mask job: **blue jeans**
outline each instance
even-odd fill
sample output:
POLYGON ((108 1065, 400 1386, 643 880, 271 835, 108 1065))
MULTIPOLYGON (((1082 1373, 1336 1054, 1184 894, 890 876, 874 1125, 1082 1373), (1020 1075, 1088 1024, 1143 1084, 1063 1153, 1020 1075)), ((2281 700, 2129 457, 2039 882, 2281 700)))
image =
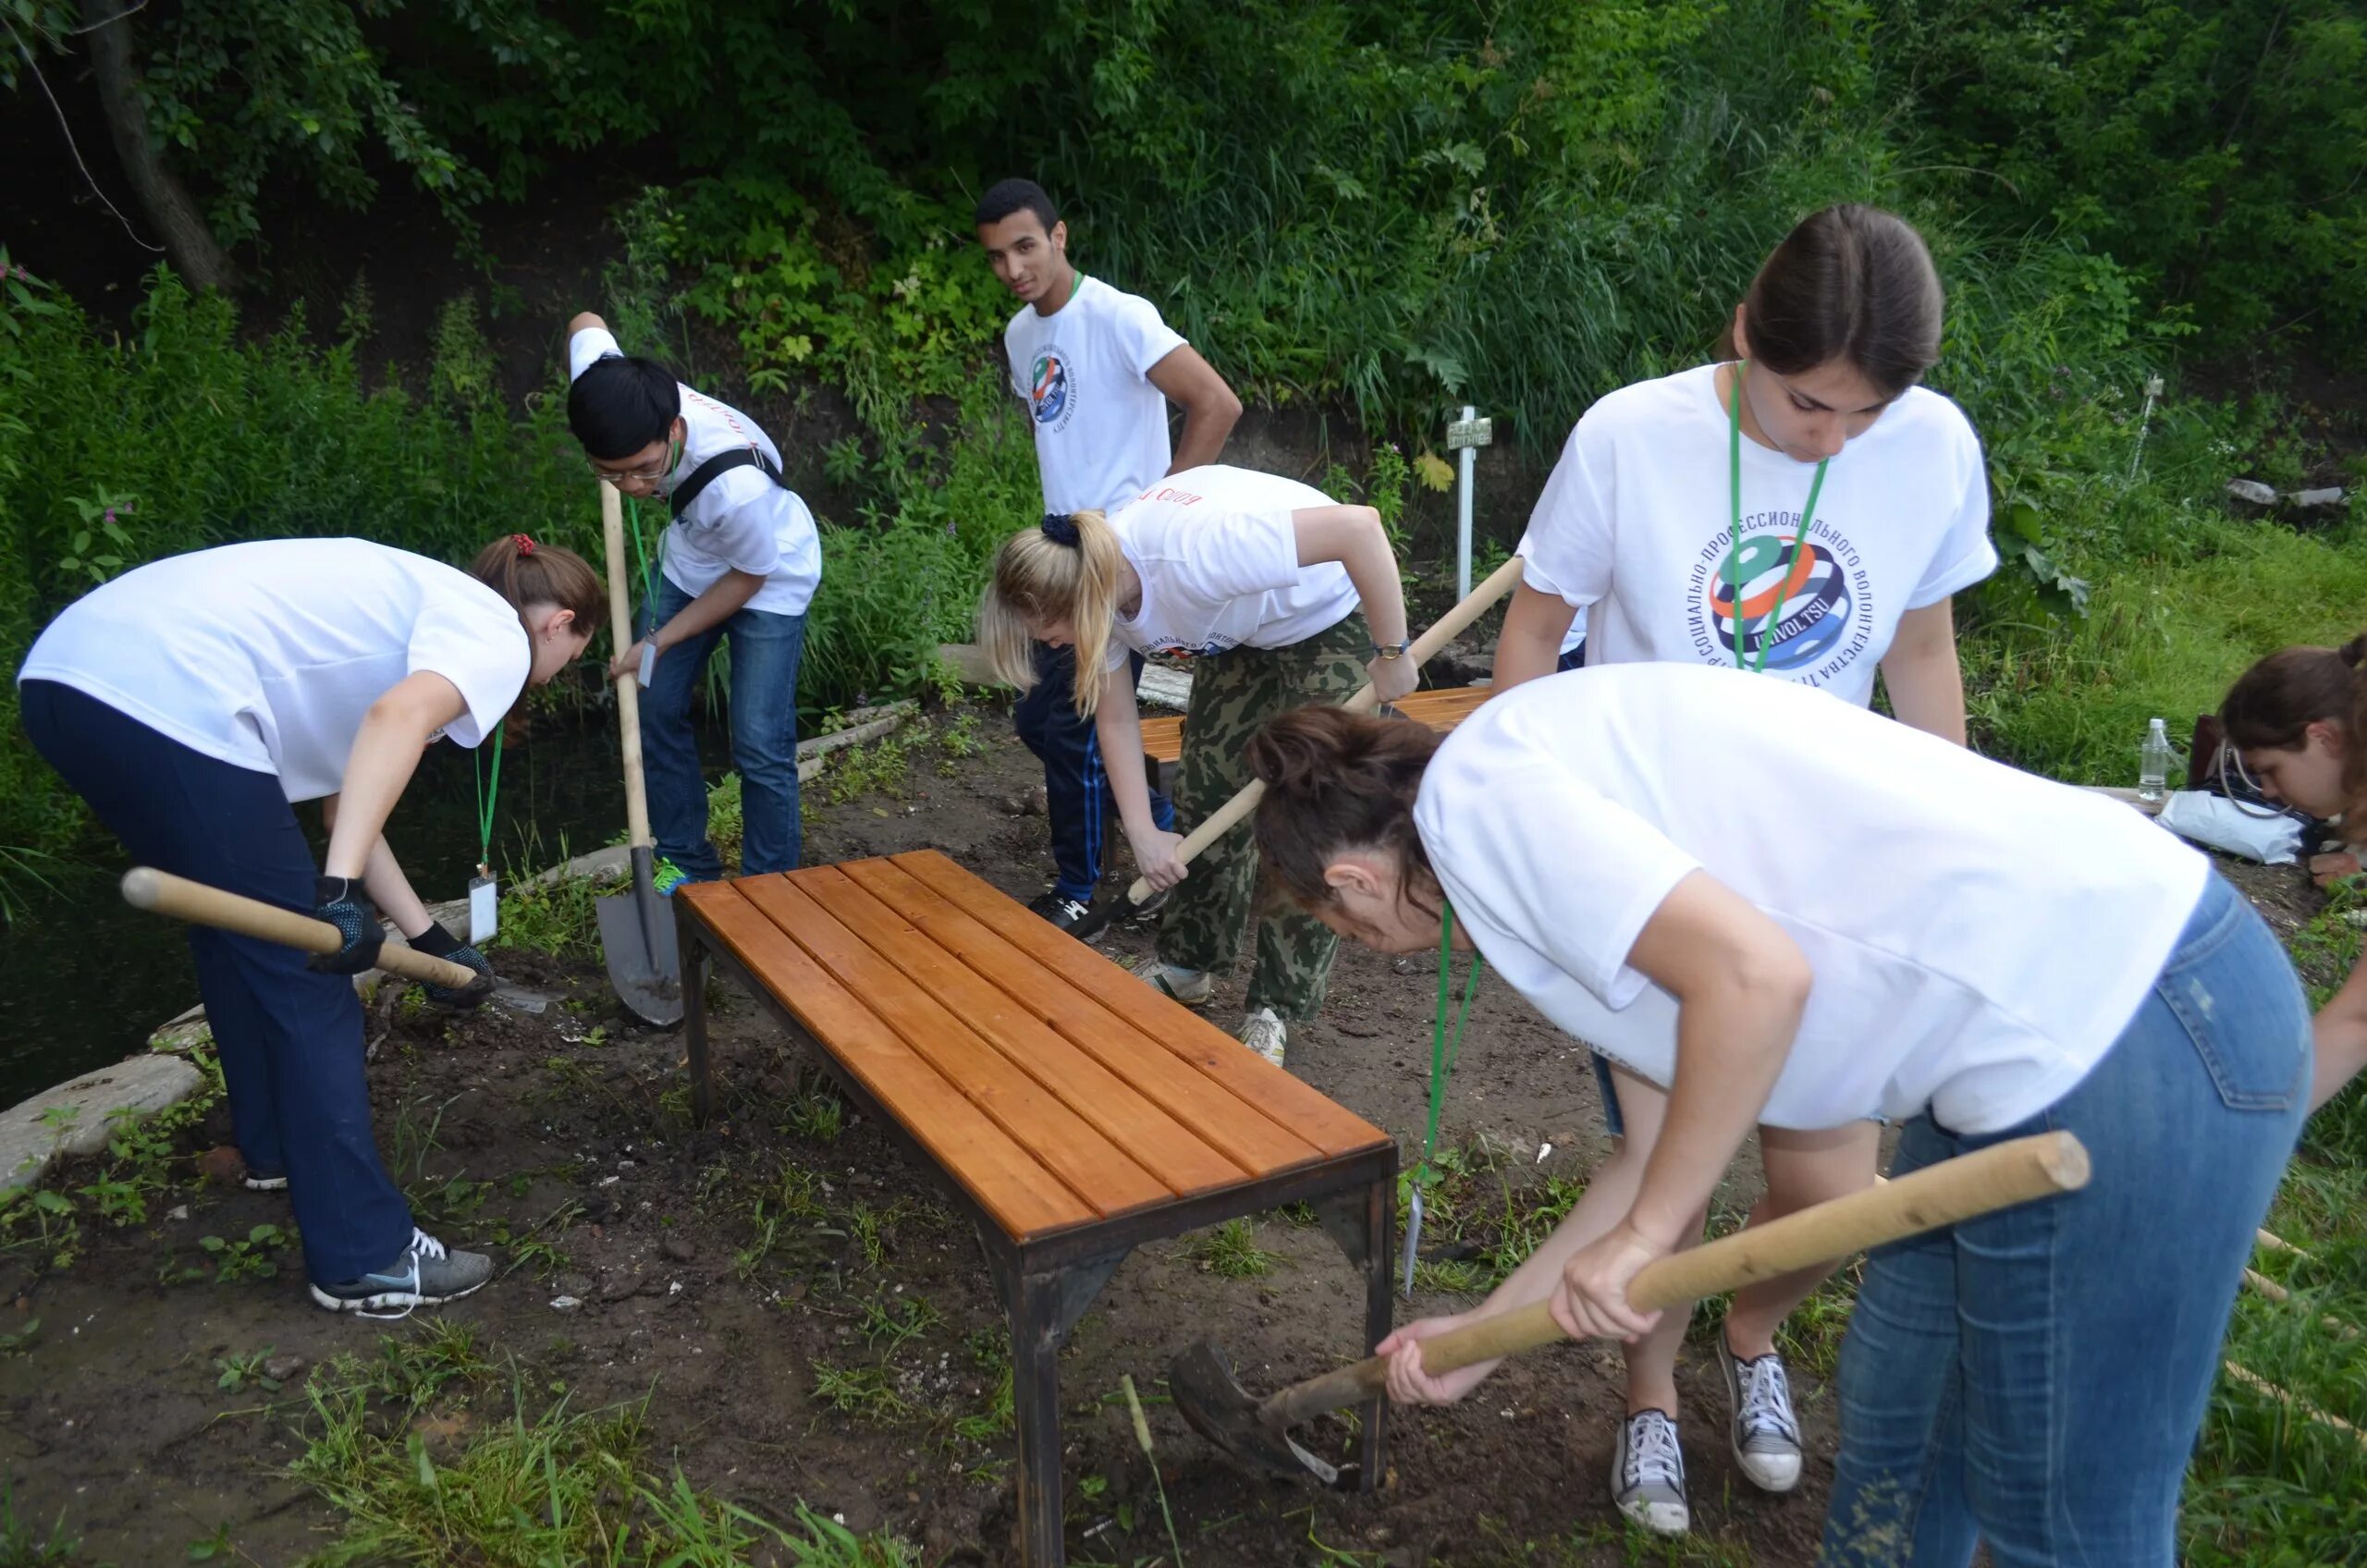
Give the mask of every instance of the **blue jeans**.
MULTIPOLYGON (((1036 683, 1013 705, 1013 722, 1020 738, 1043 763, 1058 896, 1090 903, 1101 876, 1107 841, 1119 824, 1118 808, 1103 766, 1094 720, 1077 716, 1073 704, 1074 661, 1073 649, 1037 643, 1034 646, 1036 683)), ((1172 830, 1172 802, 1154 787, 1149 795, 1154 822, 1163 830, 1172 830)), ((1138 680, 1144 660, 1134 654, 1129 669, 1138 680)))
MULTIPOLYGON (((797 685, 806 618, 743 608, 717 626, 668 647, 657 657, 652 684, 641 698, 644 771, 652 827, 657 851, 694 881, 720 878, 722 863, 707 835, 707 799, 691 714, 692 703, 717 642, 730 638, 730 684, 729 705, 733 761, 742 779, 743 815, 742 875, 791 871, 800 864, 802 835, 796 755, 797 685)), ((670 580, 658 579, 655 612, 644 606, 642 634, 679 614, 693 599, 670 580)))
POLYGON ((1820 1562, 1847 1568, 1964 1568, 1983 1540, 1995 1568, 2173 1568, 2180 1488, 2215 1376, 2233 1297, 2307 1110, 2311 1054, 2309 1008, 2284 951, 2250 907, 2215 873, 2166 966, 2107 1056, 2063 1099, 2019 1125, 1979 1137, 1953 1133, 1924 1113, 1904 1128, 1895 1175, 2018 1135, 2067 1128, 2087 1145, 2094 1172, 2086 1189, 1962 1223, 1874 1253, 1847 1331, 1839 1375, 1841 1443, 1820 1562))
MULTIPOLYGON (((192 924, 186 934, 227 1089, 235 1138, 251 1170, 286 1175, 308 1276, 333 1284, 392 1264, 410 1243, 413 1222, 406 1199, 386 1172, 374 1144, 364 1055, 363 1011, 350 976, 311 971, 298 949, 192 924)), ((210 758, 62 682, 30 680, 20 686, 23 725, 33 744, 139 863, 309 915, 317 867, 277 777, 210 758)))

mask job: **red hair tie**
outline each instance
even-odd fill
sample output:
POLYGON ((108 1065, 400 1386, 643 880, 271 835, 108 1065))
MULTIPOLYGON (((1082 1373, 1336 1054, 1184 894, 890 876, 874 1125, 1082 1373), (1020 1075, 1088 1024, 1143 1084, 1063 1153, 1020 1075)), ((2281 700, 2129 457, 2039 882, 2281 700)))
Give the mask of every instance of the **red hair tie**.
POLYGON ((534 551, 535 545, 530 535, 521 533, 511 535, 519 556, 531 556, 534 551))

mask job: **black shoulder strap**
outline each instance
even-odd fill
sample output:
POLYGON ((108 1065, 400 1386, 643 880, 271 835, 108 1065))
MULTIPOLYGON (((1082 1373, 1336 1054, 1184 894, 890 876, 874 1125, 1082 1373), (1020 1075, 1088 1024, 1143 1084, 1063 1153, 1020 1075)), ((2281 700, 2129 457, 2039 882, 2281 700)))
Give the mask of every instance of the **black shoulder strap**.
POLYGON ((718 477, 729 471, 744 466, 756 466, 778 485, 786 488, 786 483, 780 472, 756 448, 751 445, 717 454, 700 464, 672 493, 670 499, 671 516, 678 521, 702 492, 718 477))

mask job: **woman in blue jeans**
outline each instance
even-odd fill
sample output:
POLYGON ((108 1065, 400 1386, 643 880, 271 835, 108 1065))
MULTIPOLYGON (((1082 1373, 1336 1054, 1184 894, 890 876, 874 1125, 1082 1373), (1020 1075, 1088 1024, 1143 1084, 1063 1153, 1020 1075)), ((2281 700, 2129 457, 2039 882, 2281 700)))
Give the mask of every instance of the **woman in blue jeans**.
MULTIPOLYGON (((1626 1300, 1636 1272, 1677 1246, 1753 1124, 1814 1132, 1880 1113, 1905 1123, 1901 1170, 2040 1130, 2069 1129, 2090 1148, 2095 1175, 2084 1191, 1971 1221, 1873 1256, 1842 1358, 1840 1452, 1823 1546, 1828 1563, 1964 1567, 1982 1540, 1998 1567, 2170 1568, 2177 1501, 2240 1272, 2298 1133, 2310 1081, 2307 1006, 2280 945, 2200 855, 2117 802, 2029 776, 1814 691, 1721 669, 1629 663, 1546 677, 1493 699, 1442 742, 1417 727, 1310 708, 1279 717, 1252 743, 1250 767, 1267 785, 1255 832, 1272 885, 1337 931, 1387 952, 1473 950, 1553 1023, 1669 1093, 1642 1170, 1593 1184, 1551 1238, 1474 1313, 1412 1323, 1382 1343, 1392 1397, 1416 1403, 1459 1400, 1494 1369, 1488 1363, 1433 1378, 1420 1370, 1419 1341, 1456 1323, 1541 1299, 1572 1335, 1637 1341, 1660 1322, 1626 1300)), ((1646 1463, 1627 1427, 1612 1459, 1613 1491, 1646 1463)))

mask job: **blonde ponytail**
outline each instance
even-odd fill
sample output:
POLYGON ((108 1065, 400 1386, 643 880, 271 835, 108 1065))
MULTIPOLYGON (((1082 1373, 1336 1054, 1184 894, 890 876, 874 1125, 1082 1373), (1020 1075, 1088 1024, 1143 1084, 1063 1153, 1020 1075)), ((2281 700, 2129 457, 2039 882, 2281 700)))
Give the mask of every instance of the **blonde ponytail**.
POLYGON ((1083 718, 1095 715, 1103 667, 1116 616, 1122 552, 1103 510, 1090 509, 1069 514, 1047 514, 1040 523, 1015 532, 998 550, 979 609, 979 643, 998 678, 1024 693, 1035 682, 1034 630, 1047 622, 1067 620, 1073 631, 1077 678, 1074 682, 1075 711, 1083 718))

